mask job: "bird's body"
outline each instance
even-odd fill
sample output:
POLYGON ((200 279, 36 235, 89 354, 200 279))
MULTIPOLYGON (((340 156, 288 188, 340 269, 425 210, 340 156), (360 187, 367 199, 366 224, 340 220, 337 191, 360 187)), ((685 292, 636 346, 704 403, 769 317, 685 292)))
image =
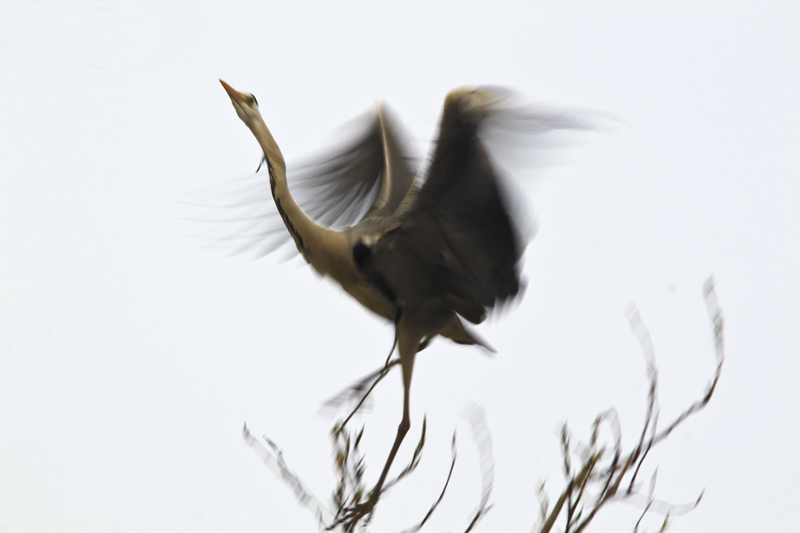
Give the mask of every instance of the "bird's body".
MULTIPOLYGON (((404 413, 392 451, 369 501, 376 502, 395 454, 409 426, 409 392, 416 352, 439 334, 461 344, 489 346, 465 326, 462 319, 479 324, 496 304, 512 298, 520 292, 519 263, 526 244, 515 228, 494 167, 478 133, 486 119, 510 110, 502 105, 504 95, 488 89, 457 89, 446 97, 437 144, 424 180, 417 177, 397 138, 396 132, 381 109, 377 111, 371 136, 356 147, 331 159, 319 182, 334 187, 342 203, 365 194, 361 190, 374 184, 379 189, 373 202, 361 219, 341 230, 334 230, 311 219, 300 207, 289 192, 283 155, 263 120, 253 95, 238 92, 222 81, 240 118, 251 130, 264 151, 274 203, 299 252, 318 273, 332 278, 364 307, 394 323, 404 383, 404 413)), ((538 120, 539 131, 571 126, 538 120)), ((319 204, 318 214, 325 215, 325 205, 319 204)))

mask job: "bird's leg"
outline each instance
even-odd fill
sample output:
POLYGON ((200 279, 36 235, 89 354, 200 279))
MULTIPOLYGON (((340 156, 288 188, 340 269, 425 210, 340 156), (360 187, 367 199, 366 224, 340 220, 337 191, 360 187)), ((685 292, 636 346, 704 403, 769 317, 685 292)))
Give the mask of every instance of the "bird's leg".
POLYGON ((326 529, 330 530, 341 524, 345 524, 344 531, 352 531, 355 525, 366 516, 371 515, 375 508, 380 498, 381 492, 394 459, 404 438, 410 427, 409 402, 409 389, 408 384, 405 378, 405 364, 404 367, 404 405, 403 418, 398 428, 396 438, 379 479, 375 486, 371 491, 367 500, 353 506, 352 508, 346 509, 341 518, 337 518, 337 520, 326 529))
POLYGON ((397 435, 382 472, 378 481, 371 493, 370 499, 377 501, 391 466, 402 442, 410 427, 409 398, 409 390, 407 386, 404 391, 404 404, 403 417, 397 429, 397 435))
POLYGON ((376 502, 378 498, 388 475, 390 468, 402 442, 410 427, 410 402, 409 398, 410 394, 410 386, 413 369, 414 361, 418 348, 420 344, 421 336, 414 336, 402 335, 398 330, 398 347, 403 376, 404 393, 403 416, 397 430, 397 435, 382 472, 377 483, 371 492, 370 499, 376 502))
POLYGON ((345 524, 345 530, 351 530, 361 520, 366 516, 371 514, 378 502, 392 464, 404 438, 410 427, 409 393, 414 360, 423 335, 416 335, 405 332, 398 322, 397 334, 398 346, 403 375, 404 394, 403 417, 397 431, 396 438, 378 481, 371 491, 367 500, 357 504, 340 512, 341 516, 327 529, 332 529, 340 524, 345 524))

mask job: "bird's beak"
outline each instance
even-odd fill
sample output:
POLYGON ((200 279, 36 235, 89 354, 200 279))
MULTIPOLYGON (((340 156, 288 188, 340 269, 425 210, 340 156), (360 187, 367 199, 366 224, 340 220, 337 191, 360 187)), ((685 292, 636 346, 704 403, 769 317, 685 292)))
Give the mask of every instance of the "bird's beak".
POLYGON ((220 79, 220 82, 228 94, 230 98, 240 104, 244 105, 244 100, 241 94, 224 81, 220 79))

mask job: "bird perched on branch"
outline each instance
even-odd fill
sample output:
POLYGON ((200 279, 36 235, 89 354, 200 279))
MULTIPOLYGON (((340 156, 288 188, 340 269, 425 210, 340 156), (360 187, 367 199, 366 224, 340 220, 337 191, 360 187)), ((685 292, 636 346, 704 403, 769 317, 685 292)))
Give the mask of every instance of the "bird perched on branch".
POLYGON ((514 133, 542 133, 556 129, 582 127, 572 115, 537 113, 516 104, 508 92, 492 88, 459 88, 447 94, 435 148, 424 176, 418 176, 399 142, 395 127, 381 106, 376 110, 369 134, 319 167, 314 177, 330 194, 315 205, 318 221, 328 214, 328 225, 354 203, 369 197, 370 190, 378 188, 371 206, 347 227, 337 231, 315 220, 300 208, 289 189, 283 155, 262 117, 254 95, 239 92, 220 79, 238 115, 254 135, 264 153, 273 201, 299 253, 319 274, 333 278, 364 307, 394 323, 404 388, 403 414, 391 452, 367 504, 375 505, 395 456, 410 426, 409 394, 416 353, 438 335, 460 343, 490 347, 463 322, 481 323, 491 308, 520 294, 520 260, 527 244, 510 211, 512 200, 501 184, 498 172, 482 140, 481 131, 490 126, 514 133))

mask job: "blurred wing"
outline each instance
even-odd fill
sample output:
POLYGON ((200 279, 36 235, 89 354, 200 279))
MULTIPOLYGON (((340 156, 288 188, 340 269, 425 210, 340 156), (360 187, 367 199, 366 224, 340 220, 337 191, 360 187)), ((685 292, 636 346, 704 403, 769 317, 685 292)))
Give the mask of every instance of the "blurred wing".
POLYGON ((446 306, 471 322, 478 323, 485 319, 486 309, 517 294, 520 288, 518 265, 524 246, 515 231, 488 157, 476 137, 458 147, 439 143, 428 180, 419 192, 413 205, 403 216, 397 228, 383 235, 375 246, 373 264, 401 303, 435 301, 446 306))
MULTIPOLYGON (((417 162, 407 155, 399 132, 385 109, 380 106, 375 113, 370 113, 366 122, 362 119, 350 141, 289 171, 288 179, 291 192, 302 209, 319 223, 337 229, 353 226, 367 215, 389 215, 396 209, 412 185, 416 172, 417 162)), ((275 208, 266 173, 258 173, 233 183, 224 194, 210 193, 205 197, 216 197, 212 202, 192 202, 211 209, 201 220, 210 226, 199 236, 213 246, 230 250, 232 254, 251 253, 256 257, 262 257, 292 240, 275 208)), ((293 245, 286 249, 291 257, 298 252, 293 245)))
MULTIPOLYGON (((256 173, 239 178, 226 183, 191 193, 181 202, 194 208, 191 216, 186 217, 189 221, 202 224, 204 228, 193 236, 206 243, 206 247, 224 250, 233 255, 244 253, 252 254, 254 258, 262 257, 291 241, 290 237, 274 205, 268 178, 263 174, 256 173), (198 216, 196 208, 203 208, 198 216)), ((296 247, 286 248, 290 258, 298 254, 296 247)))
POLYGON ((289 181, 294 197, 305 212, 319 223, 338 229, 353 226, 366 216, 381 215, 391 215, 406 195, 414 180, 416 173, 416 163, 409 157, 392 118, 384 107, 379 105, 371 118, 369 126, 352 143, 313 160, 308 164, 289 172, 289 181))
POLYGON ((517 295, 520 290, 519 263, 528 241, 516 220, 520 200, 510 196, 483 141, 488 129, 501 130, 506 138, 518 142, 532 134, 541 134, 557 129, 587 127, 563 114, 536 115, 529 107, 510 106, 506 94, 484 90, 476 96, 466 95, 460 100, 446 102, 437 143, 424 184, 407 199, 398 211, 396 229, 386 234, 376 245, 375 264, 400 301, 420 302, 425 297, 439 297, 454 311, 473 323, 482 322, 488 309, 517 295))
POLYGON ((392 125, 392 120, 384 107, 379 104, 376 119, 380 124, 381 146, 383 154, 383 167, 379 190, 374 202, 365 216, 388 216, 394 213, 412 188, 418 169, 418 163, 407 154, 398 136, 400 131, 392 125))

